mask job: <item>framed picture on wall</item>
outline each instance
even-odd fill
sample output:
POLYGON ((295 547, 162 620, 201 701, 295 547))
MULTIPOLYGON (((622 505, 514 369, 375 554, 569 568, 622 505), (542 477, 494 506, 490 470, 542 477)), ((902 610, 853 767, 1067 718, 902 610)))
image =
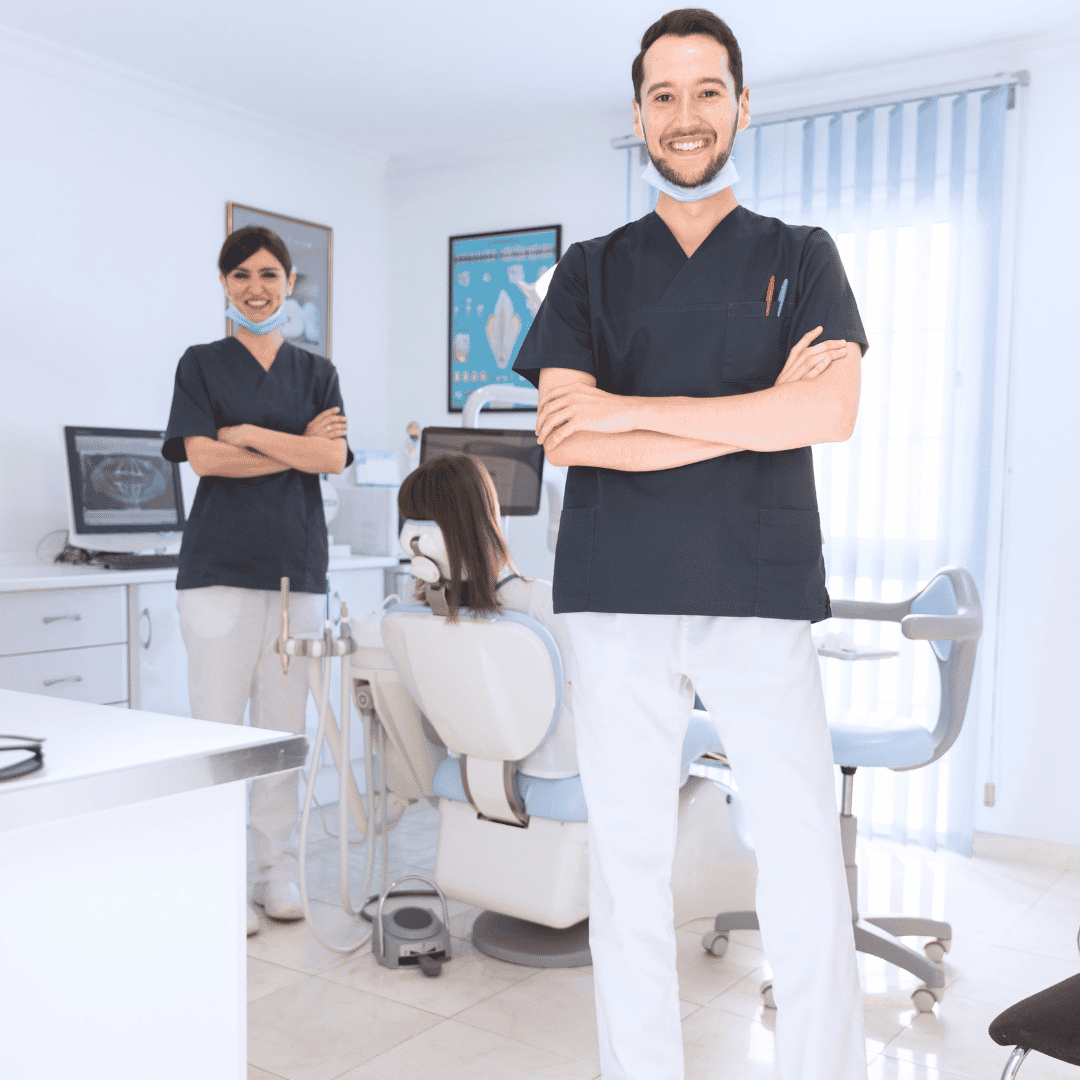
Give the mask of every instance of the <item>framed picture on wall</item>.
MULTIPOLYGON (((278 234, 284 242, 292 259, 297 280, 291 296, 284 302, 291 319, 281 329, 286 339, 298 347, 331 359, 332 275, 332 231, 330 227, 230 202, 227 206, 226 225, 227 235, 243 227, 262 226, 278 234)), ((226 318, 226 332, 230 337, 234 331, 232 321, 226 318)))
MULTIPOLYGON (((451 237, 449 243, 448 411, 460 412, 470 391, 495 382, 527 387, 531 385, 511 368, 540 303, 534 287, 536 280, 561 257, 561 225, 554 225, 451 237)), ((492 411, 528 410, 529 406, 503 406, 492 411)))

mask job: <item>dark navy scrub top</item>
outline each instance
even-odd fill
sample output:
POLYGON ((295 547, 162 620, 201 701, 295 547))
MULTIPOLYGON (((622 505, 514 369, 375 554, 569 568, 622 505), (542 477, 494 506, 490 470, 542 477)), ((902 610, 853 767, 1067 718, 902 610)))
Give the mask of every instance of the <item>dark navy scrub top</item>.
MULTIPOLYGON (((279 473, 247 478, 202 476, 182 538, 176 587, 180 590, 219 585, 278 591, 281 577, 288 575, 293 592, 325 593, 327 589, 328 541, 319 476, 290 468, 279 473)), ((163 456, 170 461, 186 461, 184 437, 199 436, 216 439, 218 428, 246 423, 294 435, 303 435, 309 422, 321 412, 335 406, 344 410, 336 369, 330 361, 284 342, 267 372, 248 349, 233 336, 215 342, 190 347, 179 361, 163 456)))
MULTIPOLYGON (((593 374, 600 390, 622 395, 718 397, 772 388, 796 340, 819 324, 825 329, 816 341, 840 339, 868 344, 836 247, 824 229, 791 226, 736 206, 689 258, 655 211, 604 237, 572 245, 558 264, 549 289, 519 353, 513 369, 537 386, 542 367, 569 368, 593 374), (777 278, 769 318, 765 302, 770 275, 777 278), (789 283, 781 313, 777 300, 784 278, 789 283)), ((554 610, 753 617, 819 621, 830 616, 810 446, 775 452, 745 451, 662 471, 630 472, 583 466, 569 467, 554 570, 554 610)))

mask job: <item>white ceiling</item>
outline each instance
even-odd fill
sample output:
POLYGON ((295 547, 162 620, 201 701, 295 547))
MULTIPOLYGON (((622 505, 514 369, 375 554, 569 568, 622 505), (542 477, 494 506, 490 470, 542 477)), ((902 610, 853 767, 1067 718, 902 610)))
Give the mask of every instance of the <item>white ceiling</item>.
MULTIPOLYGON (((0 11, 0 23, 388 156, 411 155, 454 145, 475 145, 558 124, 570 117, 627 107, 632 93, 629 69, 643 30, 672 5, 671 0, 416 0, 412 3, 320 0, 297 4, 274 0, 98 0, 49 0, 0 11)), ((743 50, 745 81, 750 86, 912 58, 1013 38, 1080 31, 1080 3, 1072 0, 830 0, 779 0, 750 4, 745 1, 717 11, 730 22, 743 50)))

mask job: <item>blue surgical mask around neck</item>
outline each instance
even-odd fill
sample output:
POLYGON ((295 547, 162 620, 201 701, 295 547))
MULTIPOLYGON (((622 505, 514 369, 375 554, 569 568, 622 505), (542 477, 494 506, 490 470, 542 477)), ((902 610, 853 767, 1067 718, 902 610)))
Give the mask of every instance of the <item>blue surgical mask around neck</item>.
MULTIPOLYGON (((740 179, 733 162, 730 157, 716 176, 707 183, 694 187, 683 187, 664 178, 655 167, 650 157, 649 164, 641 175, 641 179, 677 201, 685 203, 699 201, 712 196, 730 187, 740 179)), ((736 124, 736 132, 741 109, 741 104, 737 107, 736 124)), ((645 130, 639 109, 639 117, 643 133, 645 130)))
POLYGON ((226 317, 240 326, 257 335, 263 335, 268 334, 288 323, 290 316, 286 313, 284 301, 273 315, 260 322, 255 322, 246 317, 231 300, 226 312, 226 317))

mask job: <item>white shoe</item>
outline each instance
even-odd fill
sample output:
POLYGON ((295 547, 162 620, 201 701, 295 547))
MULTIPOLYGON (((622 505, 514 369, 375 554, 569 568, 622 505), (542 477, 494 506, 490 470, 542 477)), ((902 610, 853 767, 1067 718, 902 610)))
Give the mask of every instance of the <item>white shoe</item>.
POLYGON ((247 936, 249 937, 257 933, 260 927, 258 916, 250 902, 247 907, 247 936))
POLYGON ((278 920, 298 920, 304 917, 298 884, 292 881, 257 882, 253 889, 252 902, 262 906, 267 915, 278 920))

